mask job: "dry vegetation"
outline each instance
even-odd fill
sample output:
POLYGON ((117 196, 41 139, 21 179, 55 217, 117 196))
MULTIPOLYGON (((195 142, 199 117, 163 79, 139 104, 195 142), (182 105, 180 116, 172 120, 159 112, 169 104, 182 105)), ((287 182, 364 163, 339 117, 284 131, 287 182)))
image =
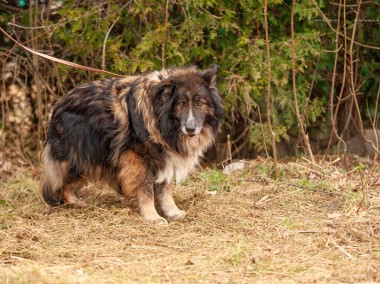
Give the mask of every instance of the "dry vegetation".
POLYGON ((176 197, 181 208, 187 209, 188 216, 182 221, 163 226, 146 225, 126 201, 109 190, 101 192, 98 186, 88 186, 83 192, 91 205, 87 208, 58 208, 51 210, 42 202, 39 193, 38 172, 14 174, 12 178, 2 181, 0 185, 0 283, 182 283, 266 283, 270 282, 333 283, 372 283, 380 281, 380 191, 379 166, 370 168, 358 167, 349 172, 343 172, 332 166, 312 166, 304 162, 285 163, 279 164, 279 178, 276 182, 266 177, 270 165, 265 161, 256 160, 247 163, 244 170, 235 172, 232 176, 223 176, 218 170, 206 169, 195 174, 177 189, 176 197), (215 190, 217 194, 210 194, 210 189, 215 190))

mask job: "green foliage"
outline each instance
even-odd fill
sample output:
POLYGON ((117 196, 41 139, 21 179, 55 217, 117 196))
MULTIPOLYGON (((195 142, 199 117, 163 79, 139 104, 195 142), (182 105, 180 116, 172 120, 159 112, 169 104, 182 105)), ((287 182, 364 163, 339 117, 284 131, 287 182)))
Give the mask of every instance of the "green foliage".
MULTIPOLYGON (((191 0, 169 1, 167 29, 165 25, 165 0, 131 1, 87 1, 83 3, 71 0, 65 2, 54 16, 42 24, 48 25, 55 24, 50 33, 39 37, 40 44, 45 43, 50 35, 55 56, 91 67, 102 68, 102 58, 106 59, 104 69, 123 74, 131 74, 162 68, 162 49, 164 44, 165 66, 196 65, 203 68, 215 63, 220 65, 221 69, 219 84, 226 113, 225 125, 227 131, 233 130, 237 124, 242 122, 248 126, 250 139, 258 151, 262 150, 264 141, 270 145, 270 137, 265 119, 261 123, 258 118, 259 112, 265 118, 267 88, 266 46, 264 32, 263 1, 239 0, 240 1, 191 0)), ((331 76, 324 76, 333 70, 334 54, 324 51, 334 49, 333 36, 326 25, 314 19, 322 19, 317 8, 312 0, 299 0, 295 7, 295 45, 297 92, 299 106, 307 126, 315 126, 325 118, 330 88, 331 76), (315 81, 313 91, 310 85, 315 81), (314 79, 314 71, 317 67, 317 72, 314 79), (312 94, 316 88, 317 95, 312 94)), ((299 135, 298 123, 295 116, 292 84, 290 26, 291 2, 282 0, 270 0, 268 13, 271 63, 272 111, 273 128, 278 142, 282 140, 289 140, 289 135, 299 135)), ((379 73, 378 55, 374 50, 364 49, 359 73, 365 78, 362 88, 368 101, 373 106, 378 84, 377 74, 379 73)), ((63 88, 61 95, 79 81, 99 78, 99 74, 92 74, 85 78, 85 72, 61 65, 57 65, 63 88)), ((375 46, 380 34, 380 28, 374 26, 369 34, 368 27, 361 25, 358 30, 358 40, 364 42, 368 39, 375 46)), ((318 0, 318 4, 332 19, 336 18, 337 6, 331 6, 328 1, 318 0)), ((363 13, 369 18, 378 18, 377 5, 369 5, 363 13)), ((29 25, 29 15, 26 9, 18 18, 22 25, 29 25)), ((4 24, 7 13, 0 13, 0 22, 4 24)), ((369 112, 372 118, 376 110, 371 107, 369 112)), ((352 24, 352 18, 347 19, 352 24)))
POLYGON ((214 191, 229 190, 229 186, 227 184, 226 186, 227 176, 223 175, 221 171, 216 169, 212 169, 207 171, 203 171, 200 175, 200 177, 209 191, 214 191))

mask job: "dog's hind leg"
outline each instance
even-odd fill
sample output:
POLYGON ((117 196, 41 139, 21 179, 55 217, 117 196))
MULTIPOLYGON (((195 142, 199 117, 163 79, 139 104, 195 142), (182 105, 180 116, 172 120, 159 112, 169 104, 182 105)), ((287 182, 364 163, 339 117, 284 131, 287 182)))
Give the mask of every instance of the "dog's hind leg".
POLYGON ((56 161, 51 155, 50 146, 51 145, 47 144, 44 150, 43 156, 44 166, 44 170, 42 186, 42 197, 46 203, 52 206, 58 206, 64 204, 63 194, 63 184, 68 172, 67 162, 63 161, 56 161))
POLYGON ((166 218, 170 220, 179 220, 184 218, 186 214, 186 212, 182 210, 179 209, 175 203, 175 202, 172 195, 172 186, 165 183, 160 183, 162 184, 157 184, 155 187, 155 192, 156 198, 161 207, 162 210, 166 218))
POLYGON ((154 181, 153 175, 149 172, 148 167, 143 159, 138 155, 132 151, 127 151, 120 157, 119 166, 119 172, 118 177, 120 186, 123 194, 128 198, 137 198, 140 213, 143 217, 145 221, 157 224, 167 224, 167 220, 160 216, 155 209, 153 185, 154 181))
POLYGON ((82 207, 86 206, 85 202, 78 199, 76 193, 76 192, 83 183, 82 179, 79 177, 74 178, 70 176, 70 167, 68 161, 62 161, 56 160, 52 157, 49 143, 47 144, 44 150, 43 158, 44 164, 44 170, 42 186, 42 197, 46 203, 52 206, 57 206, 62 205, 66 203, 76 205, 82 207))

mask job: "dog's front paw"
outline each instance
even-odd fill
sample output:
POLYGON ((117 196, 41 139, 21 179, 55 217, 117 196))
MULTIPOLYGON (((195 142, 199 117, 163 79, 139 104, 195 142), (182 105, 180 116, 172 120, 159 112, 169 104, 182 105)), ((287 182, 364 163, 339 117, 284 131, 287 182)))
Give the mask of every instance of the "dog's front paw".
POLYGON ((158 215, 156 216, 144 216, 144 220, 149 223, 152 223, 158 225, 163 225, 168 224, 168 221, 164 218, 158 215))
POLYGON ((186 215, 186 211, 178 209, 174 210, 170 210, 169 212, 166 212, 165 217, 166 215, 167 219, 175 221, 173 220, 179 220, 183 219, 186 215))

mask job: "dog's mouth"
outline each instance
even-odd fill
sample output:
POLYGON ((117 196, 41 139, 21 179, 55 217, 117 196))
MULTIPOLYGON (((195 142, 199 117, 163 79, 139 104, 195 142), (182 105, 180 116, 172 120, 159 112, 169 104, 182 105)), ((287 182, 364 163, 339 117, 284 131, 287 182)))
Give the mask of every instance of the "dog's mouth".
POLYGON ((196 136, 201 133, 202 127, 188 128, 184 126, 182 126, 181 129, 182 133, 188 137, 190 137, 191 138, 196 136))

